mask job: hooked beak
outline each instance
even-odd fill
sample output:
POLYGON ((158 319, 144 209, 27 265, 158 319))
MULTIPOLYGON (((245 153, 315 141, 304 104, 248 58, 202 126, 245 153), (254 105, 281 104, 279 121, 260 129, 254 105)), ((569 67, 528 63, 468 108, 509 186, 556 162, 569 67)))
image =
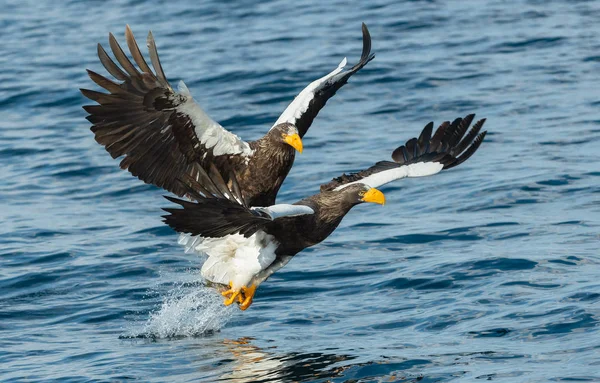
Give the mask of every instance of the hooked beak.
POLYGON ((385 197, 383 193, 377 189, 373 188, 369 189, 364 195, 362 199, 363 202, 377 203, 378 204, 384 205, 385 203, 385 197))
POLYGON ((303 150, 303 146, 302 141, 300 137, 296 132, 295 134, 289 135, 284 135, 284 141, 295 149, 301 154, 303 150))

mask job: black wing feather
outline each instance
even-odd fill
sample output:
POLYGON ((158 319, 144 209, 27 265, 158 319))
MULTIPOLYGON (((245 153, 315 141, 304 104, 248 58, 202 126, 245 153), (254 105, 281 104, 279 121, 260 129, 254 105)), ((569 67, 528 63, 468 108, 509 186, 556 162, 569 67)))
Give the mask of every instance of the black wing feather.
POLYGON ((228 203, 224 199, 210 204, 203 203, 181 204, 185 201, 170 196, 169 200, 182 205, 183 209, 164 208, 163 210, 171 214, 163 216, 164 222, 177 232, 211 238, 218 238, 233 234, 241 234, 248 237, 262 229, 271 221, 270 219, 259 215, 255 215, 248 211, 244 210, 239 206, 228 203))
POLYGON ((477 122, 466 135, 465 134, 474 118, 474 113, 462 118, 458 118, 451 123, 447 121, 441 124, 431 138, 433 122, 426 125, 418 138, 412 138, 403 145, 395 149, 392 154, 393 161, 380 161, 368 169, 335 178, 328 183, 321 186, 321 191, 330 191, 342 185, 360 180, 376 173, 406 165, 422 162, 437 162, 443 164, 443 169, 448 169, 457 166, 472 156, 482 143, 487 132, 479 133, 486 120, 482 119, 477 122))
MULTIPOLYGON (((178 112, 176 108, 188 100, 187 96, 174 92, 167 80, 162 69, 152 34, 148 35, 148 46, 154 73, 142 55, 129 26, 127 26, 125 33, 127 44, 132 57, 139 69, 134 64, 127 56, 113 35, 109 33, 109 43, 116 63, 99 43, 98 48, 98 55, 102 64, 113 77, 122 82, 118 84, 88 69, 89 76, 95 83, 110 93, 104 93, 81 89, 82 95, 100 104, 83 107, 90 114, 86 118, 93 124, 91 128, 97 142, 103 146, 113 158, 125 156, 120 165, 122 169, 126 169, 146 183, 150 183, 181 196, 187 193, 178 180, 186 175, 197 176, 197 162, 204 167, 215 159, 212 149, 207 149, 198 139, 191 117, 184 113, 178 112)), ((219 162, 222 171, 229 171, 243 160, 238 156, 232 155, 225 161, 219 162)))
POLYGON ((126 39, 129 50, 136 63, 140 68, 144 72, 152 75, 152 71, 143 57, 138 45, 132 32, 129 26, 130 25, 126 25, 126 39))
POLYGON ((164 196, 170 201, 180 205, 183 209, 167 208, 162 209, 170 214, 163 216, 164 222, 176 231, 182 233, 188 233, 192 235, 199 235, 205 237, 222 237, 227 235, 239 233, 247 237, 249 237, 262 227, 271 221, 269 218, 265 217, 227 199, 214 198, 210 199, 200 199, 194 202, 188 201, 173 197, 164 196))
POLYGON ((199 167, 196 179, 187 175, 179 181, 181 186, 194 201, 189 201, 165 195, 166 199, 181 206, 181 209, 173 208, 162 208, 169 214, 163 216, 165 223, 178 232, 207 237, 220 237, 238 233, 248 237, 260 229, 265 229, 266 224, 272 222, 272 218, 263 213, 249 209, 246 205, 239 191, 239 187, 235 174, 231 173, 229 179, 232 185, 238 185, 229 188, 223 177, 214 166, 208 173, 203 168, 199 167))
POLYGON ((428 151, 433 127, 433 122, 429 122, 431 123, 427 124, 421 133, 418 140, 418 151, 417 155, 420 156, 428 151))
POLYGON ((304 136, 321 109, 322 109, 330 98, 333 97, 340 88, 345 85, 350 77, 361 69, 376 56, 371 53, 371 39, 370 34, 366 25, 362 22, 362 28, 363 44, 361 57, 359 61, 347 71, 341 73, 337 75, 334 81, 330 80, 319 89, 309 103, 307 110, 295 121, 293 122, 298 129, 300 137, 304 136))

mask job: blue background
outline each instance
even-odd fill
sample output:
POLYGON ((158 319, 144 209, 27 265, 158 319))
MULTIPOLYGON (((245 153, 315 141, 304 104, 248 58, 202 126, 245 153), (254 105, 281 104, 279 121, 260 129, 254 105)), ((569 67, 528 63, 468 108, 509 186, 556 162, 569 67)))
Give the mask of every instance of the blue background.
POLYGON ((600 129, 600 1, 372 1, 356 2, 303 0, 223 3, 219 1, 142 2, 138 1, 3 1, 0 22, 0 381, 92 381, 369 382, 475 382, 488 379, 501 382, 600 381, 599 157, 600 129), (143 46, 147 29, 154 32, 165 71, 173 84, 183 78, 198 101, 212 117, 248 141, 262 136, 303 86, 334 69, 345 55, 354 64, 361 51, 360 23, 364 21, 371 30, 375 60, 350 80, 321 112, 304 140, 305 152, 298 159, 279 196, 279 202, 293 202, 318 191, 319 185, 344 172, 357 170, 383 159, 432 120, 438 123, 474 112, 487 119, 488 136, 477 154, 461 166, 431 178, 403 180, 383 187, 388 203, 383 207, 366 204, 354 209, 330 239, 303 252, 259 289, 253 306, 245 312, 221 307, 221 299, 199 283, 200 257, 184 254, 175 233, 160 222, 165 193, 130 176, 95 142, 81 106, 88 102, 77 92, 80 87, 98 89, 86 76, 85 67, 106 74, 96 56, 96 42, 106 44, 109 30, 124 44, 124 26, 129 23, 143 46))

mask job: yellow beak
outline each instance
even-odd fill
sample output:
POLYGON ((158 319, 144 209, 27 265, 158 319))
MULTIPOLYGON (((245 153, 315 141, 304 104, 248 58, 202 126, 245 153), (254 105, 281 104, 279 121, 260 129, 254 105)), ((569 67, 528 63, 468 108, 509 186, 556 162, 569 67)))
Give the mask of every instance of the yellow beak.
POLYGON ((303 146, 302 141, 299 135, 297 134, 293 134, 291 135, 284 135, 284 141, 295 149, 301 154, 303 150, 303 146))
POLYGON ((377 189, 373 188, 369 189, 364 195, 362 199, 362 201, 366 202, 375 203, 383 205, 385 204, 385 197, 383 193, 377 189))

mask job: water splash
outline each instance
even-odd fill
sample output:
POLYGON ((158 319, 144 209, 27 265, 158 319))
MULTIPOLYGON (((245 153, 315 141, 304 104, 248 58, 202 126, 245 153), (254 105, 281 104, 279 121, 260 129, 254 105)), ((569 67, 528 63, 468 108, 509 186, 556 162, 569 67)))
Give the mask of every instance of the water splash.
POLYGON ((183 280, 169 283, 170 287, 167 291, 159 292, 162 302, 158 309, 150 313, 150 316, 140 329, 138 322, 137 330, 133 330, 128 337, 143 338, 168 338, 202 336, 209 335, 221 329, 233 316, 233 307, 224 307, 221 295, 213 289, 197 281, 198 273, 190 271, 184 275, 179 274, 179 278, 186 277, 194 278, 192 282, 183 280))

